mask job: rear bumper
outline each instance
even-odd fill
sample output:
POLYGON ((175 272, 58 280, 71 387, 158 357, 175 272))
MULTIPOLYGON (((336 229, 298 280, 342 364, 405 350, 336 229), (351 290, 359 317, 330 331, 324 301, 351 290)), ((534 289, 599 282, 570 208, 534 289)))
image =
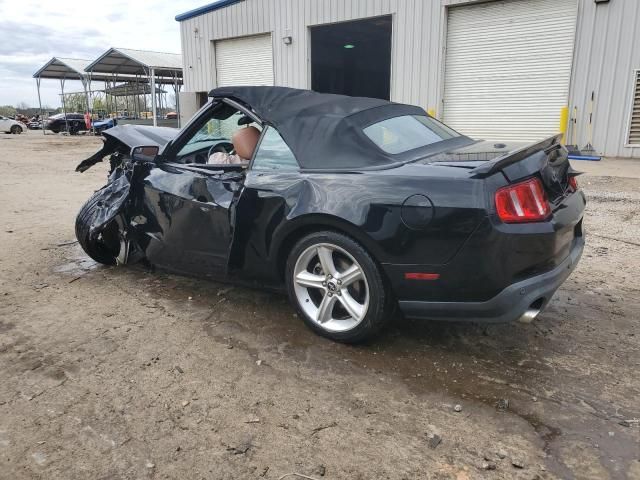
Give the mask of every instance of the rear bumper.
POLYGON ((492 323, 503 323, 518 320, 533 304, 536 308, 544 309, 558 288, 569 276, 578 263, 584 248, 584 237, 576 237, 570 253, 566 259, 552 270, 526 279, 508 286, 494 297, 486 301, 476 302, 440 302, 407 300, 399 301, 399 306, 405 316, 412 318, 451 321, 462 321, 492 323))

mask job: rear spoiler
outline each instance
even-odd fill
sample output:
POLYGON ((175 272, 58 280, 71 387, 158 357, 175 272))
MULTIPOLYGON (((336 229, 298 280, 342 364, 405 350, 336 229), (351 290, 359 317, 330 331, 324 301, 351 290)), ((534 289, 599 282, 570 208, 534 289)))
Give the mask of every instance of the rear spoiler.
POLYGON ((548 152, 561 147, 561 142, 562 134, 558 134, 541 141, 507 153, 483 164, 475 168, 470 171, 471 178, 484 178, 489 176, 540 151, 548 152))

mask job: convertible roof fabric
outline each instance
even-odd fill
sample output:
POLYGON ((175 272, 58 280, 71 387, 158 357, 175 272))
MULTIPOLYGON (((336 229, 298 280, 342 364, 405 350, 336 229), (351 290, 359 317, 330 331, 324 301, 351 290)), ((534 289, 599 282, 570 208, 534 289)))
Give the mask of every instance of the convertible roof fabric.
POLYGON ((385 119, 402 115, 426 115, 425 111, 419 107, 400 104, 378 99, 318 93, 313 91, 279 87, 255 86, 257 87, 223 87, 212 90, 208 96, 216 98, 230 98, 249 106, 262 120, 276 128, 293 152, 302 168, 311 169, 353 169, 383 166, 401 161, 410 160, 418 152, 409 152, 397 155, 388 154, 378 147, 364 134, 363 129, 367 126, 385 119))

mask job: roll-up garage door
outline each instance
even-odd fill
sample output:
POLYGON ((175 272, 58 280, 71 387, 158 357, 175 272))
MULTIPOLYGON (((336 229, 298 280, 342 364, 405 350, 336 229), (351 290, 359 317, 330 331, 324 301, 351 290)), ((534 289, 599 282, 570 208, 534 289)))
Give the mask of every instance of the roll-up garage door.
POLYGON ((571 72, 577 11, 577 0, 502 0, 465 6, 451 7, 448 12, 443 107, 445 123, 460 132, 476 138, 532 141, 543 138, 558 132, 561 109, 567 105, 571 72))
POLYGON ((217 82, 217 86, 274 85, 272 40, 270 34, 260 35, 215 41, 215 51, 217 82))

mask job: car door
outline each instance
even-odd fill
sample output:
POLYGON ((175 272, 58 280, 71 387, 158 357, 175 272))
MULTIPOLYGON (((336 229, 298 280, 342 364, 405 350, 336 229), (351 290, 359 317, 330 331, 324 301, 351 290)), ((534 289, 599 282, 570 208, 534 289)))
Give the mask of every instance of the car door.
POLYGON ((5 132, 9 131, 11 121, 8 119, 2 116, 0 116, 0 131, 5 132))
POLYGON ((179 272, 214 277, 226 276, 230 248, 234 226, 236 200, 241 192, 245 176, 242 166, 219 166, 200 163, 182 163, 193 161, 194 154, 202 145, 206 157, 207 149, 218 144, 222 140, 230 143, 230 138, 223 137, 238 128, 238 116, 223 120, 207 120, 184 133, 189 139, 174 153, 169 152, 143 179, 143 200, 144 222, 140 227, 149 240, 145 253, 151 263, 179 272))
POLYGON ((146 221, 144 227, 145 233, 151 239, 145 253, 151 263, 176 271, 192 274, 216 277, 225 275, 231 239, 233 210, 235 200, 242 187, 244 177, 241 172, 228 172, 214 171, 198 166, 165 162, 151 169, 144 181, 144 216, 146 221))
POLYGON ((290 212, 292 198, 296 198, 301 184, 300 167, 293 153, 274 127, 268 126, 263 133, 245 180, 242 195, 239 199, 236 211, 237 220, 230 262, 252 279, 272 280, 277 274, 273 265, 268 262, 274 232, 286 221, 290 212))

